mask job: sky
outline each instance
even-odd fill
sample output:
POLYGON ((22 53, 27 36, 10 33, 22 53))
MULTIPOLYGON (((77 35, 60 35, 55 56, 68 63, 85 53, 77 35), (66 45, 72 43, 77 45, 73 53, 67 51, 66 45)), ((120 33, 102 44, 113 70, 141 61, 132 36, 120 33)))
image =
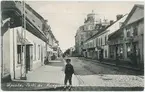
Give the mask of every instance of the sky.
POLYGON ((91 13, 93 9, 97 20, 98 19, 101 18, 101 19, 116 20, 116 15, 119 14, 126 14, 130 12, 134 5, 135 4, 143 4, 143 2, 131 1, 90 1, 92 2, 86 1, 27 1, 26 3, 28 4, 45 19, 48 20, 48 25, 52 26, 51 27, 51 29, 54 35, 59 42, 59 45, 61 49, 63 52, 67 49, 74 46, 75 44, 75 36, 76 32, 79 27, 80 26, 84 24, 84 20, 87 16, 87 14, 91 13))

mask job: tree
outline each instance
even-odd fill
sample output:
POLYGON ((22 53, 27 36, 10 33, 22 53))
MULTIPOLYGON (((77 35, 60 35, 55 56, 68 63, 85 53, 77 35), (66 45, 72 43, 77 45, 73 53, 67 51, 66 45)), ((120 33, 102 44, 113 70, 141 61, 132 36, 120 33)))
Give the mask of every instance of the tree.
POLYGON ((63 55, 66 56, 66 55, 70 55, 70 49, 67 49, 64 53, 63 55))

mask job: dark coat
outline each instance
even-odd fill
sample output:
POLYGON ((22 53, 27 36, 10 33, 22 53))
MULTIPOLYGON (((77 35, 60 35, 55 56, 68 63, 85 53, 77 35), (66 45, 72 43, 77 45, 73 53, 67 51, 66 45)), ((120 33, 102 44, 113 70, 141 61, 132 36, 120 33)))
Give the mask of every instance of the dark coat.
POLYGON ((65 74, 68 75, 72 75, 74 73, 74 69, 72 65, 70 64, 66 64, 65 69, 65 74))

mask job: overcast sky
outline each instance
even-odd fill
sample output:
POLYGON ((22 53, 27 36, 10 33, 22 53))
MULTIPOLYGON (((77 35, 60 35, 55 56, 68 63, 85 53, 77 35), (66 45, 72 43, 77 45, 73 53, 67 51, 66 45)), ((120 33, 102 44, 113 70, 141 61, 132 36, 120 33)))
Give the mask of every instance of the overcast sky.
POLYGON ((142 4, 142 2, 132 1, 124 1, 120 2, 110 1, 95 1, 91 2, 85 1, 81 2, 73 1, 52 1, 54 2, 48 1, 27 1, 26 3, 28 4, 37 12, 43 17, 48 20, 48 25, 50 25, 53 33, 56 38, 59 42, 60 48, 61 46, 62 51, 65 51, 66 49, 71 47, 75 45, 75 36, 76 32, 79 27, 79 26, 83 25, 84 21, 84 18, 86 18, 87 14, 92 12, 92 9, 96 15, 96 18, 100 18, 103 19, 105 18, 109 20, 116 20, 116 15, 119 14, 123 14, 129 13, 134 5, 135 4, 142 4))

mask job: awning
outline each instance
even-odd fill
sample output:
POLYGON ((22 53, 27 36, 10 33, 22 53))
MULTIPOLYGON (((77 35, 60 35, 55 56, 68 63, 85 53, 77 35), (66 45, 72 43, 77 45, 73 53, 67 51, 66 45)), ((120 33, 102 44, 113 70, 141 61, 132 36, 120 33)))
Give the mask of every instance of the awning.
POLYGON ((17 45, 34 45, 29 41, 27 40, 29 39, 23 38, 21 37, 18 31, 17 32, 17 45))
POLYGON ((17 45, 34 45, 32 43, 25 38, 17 38, 17 45))

